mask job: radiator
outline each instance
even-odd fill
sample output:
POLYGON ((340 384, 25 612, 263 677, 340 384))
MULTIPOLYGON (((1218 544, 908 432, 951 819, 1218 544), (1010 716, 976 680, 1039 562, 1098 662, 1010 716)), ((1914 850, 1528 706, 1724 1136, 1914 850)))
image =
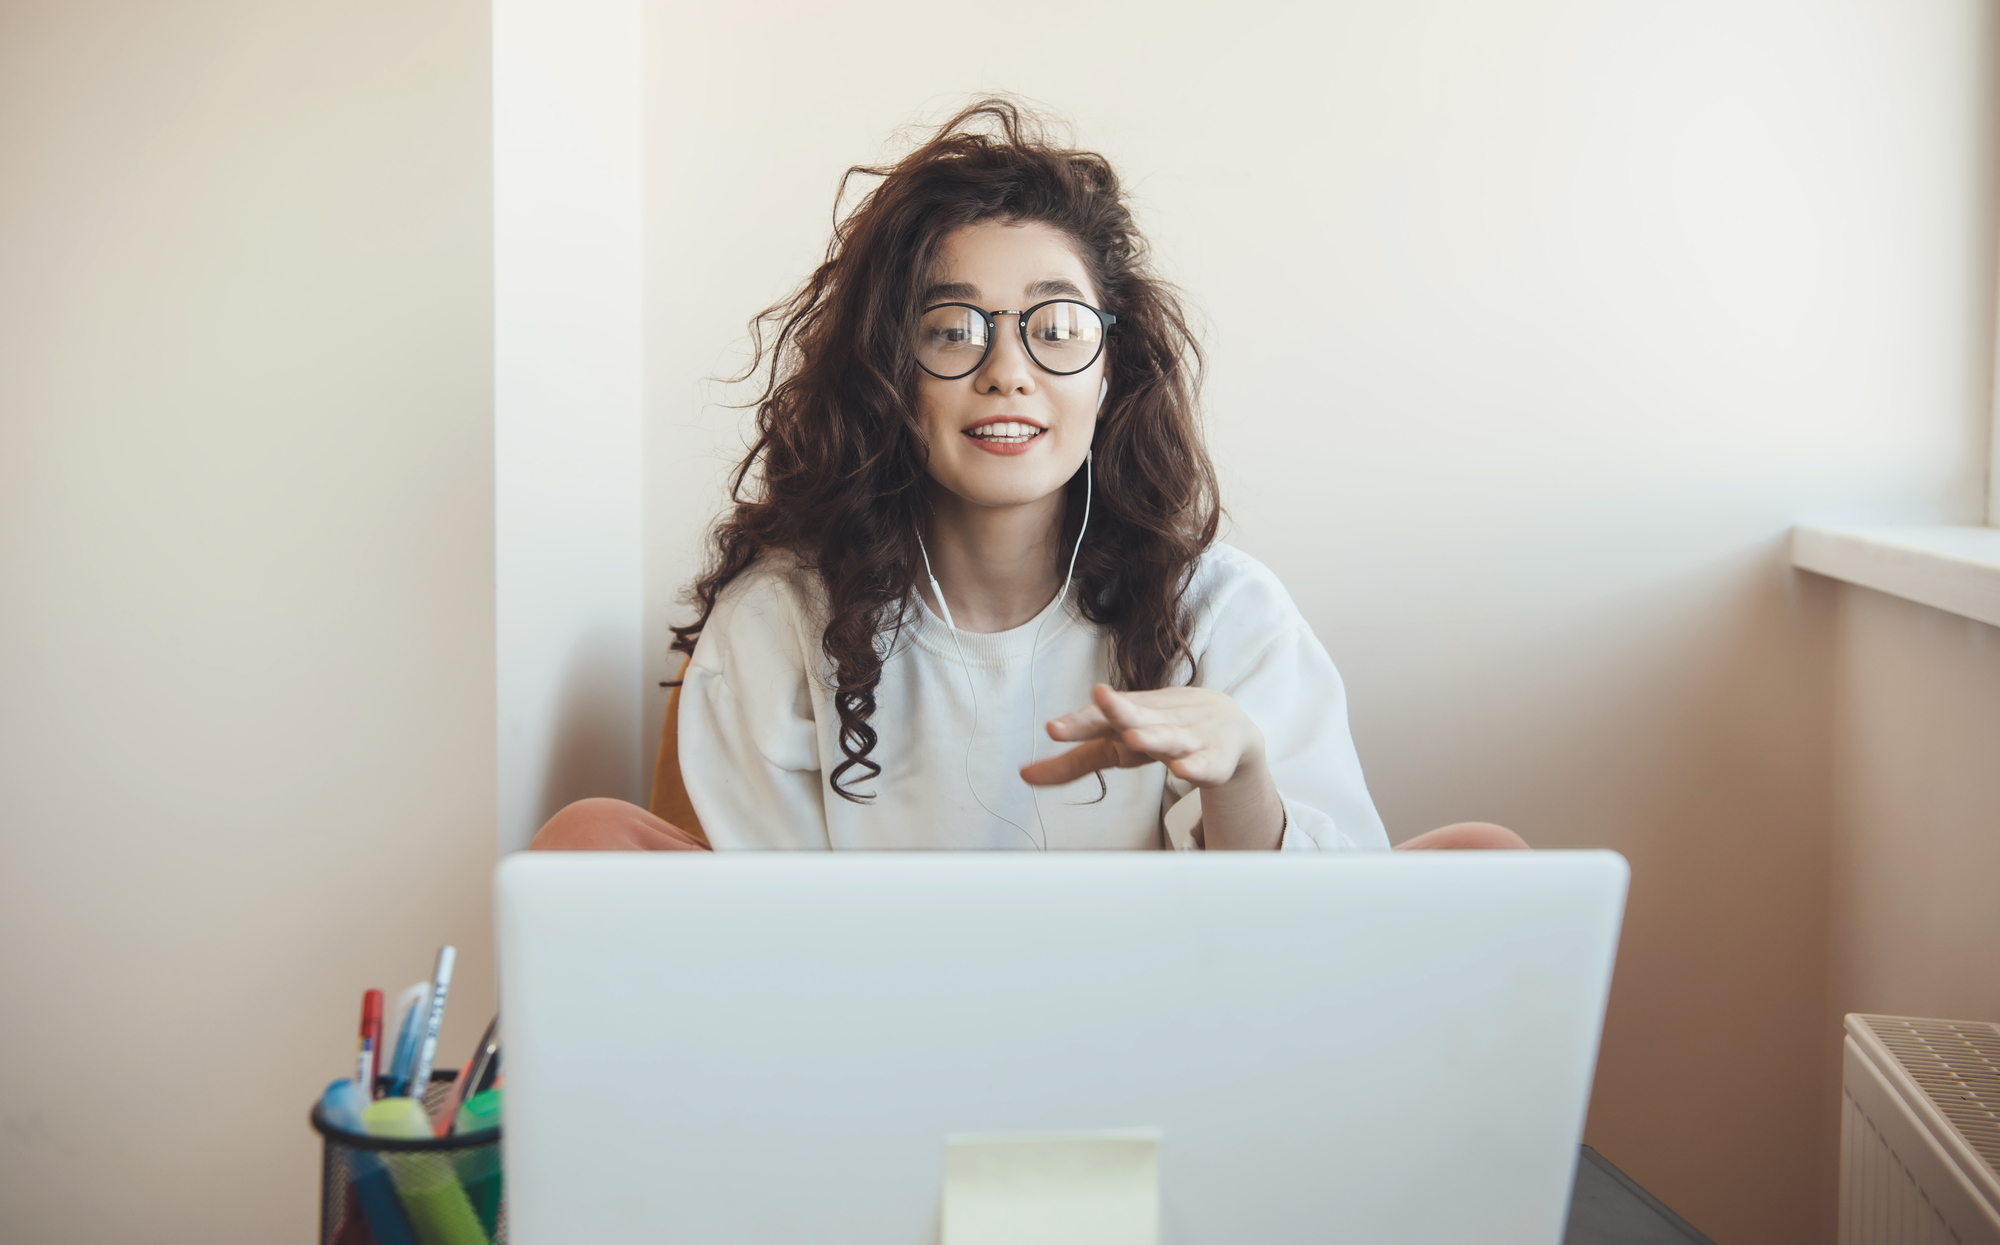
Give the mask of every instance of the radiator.
POLYGON ((1849 1014, 1845 1022, 1839 1224, 1839 1245, 2000 1245, 2000 1026, 1988 1023, 1849 1014))

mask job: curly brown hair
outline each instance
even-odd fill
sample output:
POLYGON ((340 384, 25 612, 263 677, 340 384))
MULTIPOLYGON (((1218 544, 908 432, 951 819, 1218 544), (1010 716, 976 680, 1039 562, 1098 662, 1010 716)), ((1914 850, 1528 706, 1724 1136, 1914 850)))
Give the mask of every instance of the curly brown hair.
MULTIPOLYGON (((856 175, 880 180, 835 226, 825 260, 795 293, 751 321, 753 359, 743 378, 768 368, 768 381, 756 404, 756 439, 734 473, 731 506, 713 527, 708 565, 686 594, 697 618, 674 629, 673 649, 690 654, 722 591, 768 551, 790 553, 824 585, 826 620, 821 646, 830 667, 843 761, 828 777, 833 790, 855 803, 874 798, 850 789, 849 771, 879 776, 871 718, 883 665, 914 603, 921 563, 916 534, 925 517, 928 445, 917 415, 915 343, 921 293, 932 279, 943 239, 960 228, 987 221, 1047 224, 1068 236, 1116 321, 1107 342, 1111 379, 1093 440, 1097 484, 1089 540, 1075 563, 1076 609, 1111 635, 1116 683, 1124 689, 1152 689, 1194 675, 1184 597, 1195 563, 1216 537, 1220 511, 1215 473, 1196 424, 1202 355, 1174 290, 1155 277, 1114 169, 1102 155, 1057 146, 1040 120, 1008 98, 989 98, 965 108, 894 166, 849 168, 837 204, 856 175)), ((1062 544, 1077 538, 1086 467, 1067 483, 1062 544)))

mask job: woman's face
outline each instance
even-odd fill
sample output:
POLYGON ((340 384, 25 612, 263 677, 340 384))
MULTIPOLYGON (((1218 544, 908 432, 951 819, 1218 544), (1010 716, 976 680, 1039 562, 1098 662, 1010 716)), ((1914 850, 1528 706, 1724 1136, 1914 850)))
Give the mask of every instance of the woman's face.
MULTIPOLYGON (((1075 475, 1091 445, 1107 363, 1103 353, 1081 372, 1060 376, 1042 368, 1024 351, 1016 315, 998 316, 991 349, 971 374, 948 381, 920 371, 917 410, 930 443, 929 474, 942 488, 971 506, 996 508, 1032 505, 1051 499, 1075 475)), ((946 302, 966 303, 988 311, 1027 309, 1051 299, 1072 298, 1102 308, 1098 293, 1066 235, 1046 224, 986 222, 959 229, 943 239, 938 279, 922 299, 923 308, 946 302)))

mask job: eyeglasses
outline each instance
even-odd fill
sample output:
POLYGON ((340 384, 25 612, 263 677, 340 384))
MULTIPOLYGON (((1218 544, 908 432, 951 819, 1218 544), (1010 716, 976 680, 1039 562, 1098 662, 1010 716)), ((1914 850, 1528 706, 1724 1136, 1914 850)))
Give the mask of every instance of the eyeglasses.
POLYGON ((997 316, 1016 315, 1024 349, 1036 365, 1055 375, 1071 375, 1087 369, 1101 354, 1108 329, 1118 317, 1073 299, 1054 299, 1020 310, 984 310, 966 303, 945 303, 925 308, 920 321, 916 354, 920 368, 938 379, 955 380, 970 375, 984 365, 997 335, 997 316))

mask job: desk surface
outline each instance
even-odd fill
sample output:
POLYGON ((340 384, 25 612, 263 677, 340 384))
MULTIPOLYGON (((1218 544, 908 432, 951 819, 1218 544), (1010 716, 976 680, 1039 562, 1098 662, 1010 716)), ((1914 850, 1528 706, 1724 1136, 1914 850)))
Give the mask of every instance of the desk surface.
POLYGON ((1667 1208, 1589 1146, 1581 1147, 1564 1245, 1714 1245, 1709 1239, 1667 1208))

